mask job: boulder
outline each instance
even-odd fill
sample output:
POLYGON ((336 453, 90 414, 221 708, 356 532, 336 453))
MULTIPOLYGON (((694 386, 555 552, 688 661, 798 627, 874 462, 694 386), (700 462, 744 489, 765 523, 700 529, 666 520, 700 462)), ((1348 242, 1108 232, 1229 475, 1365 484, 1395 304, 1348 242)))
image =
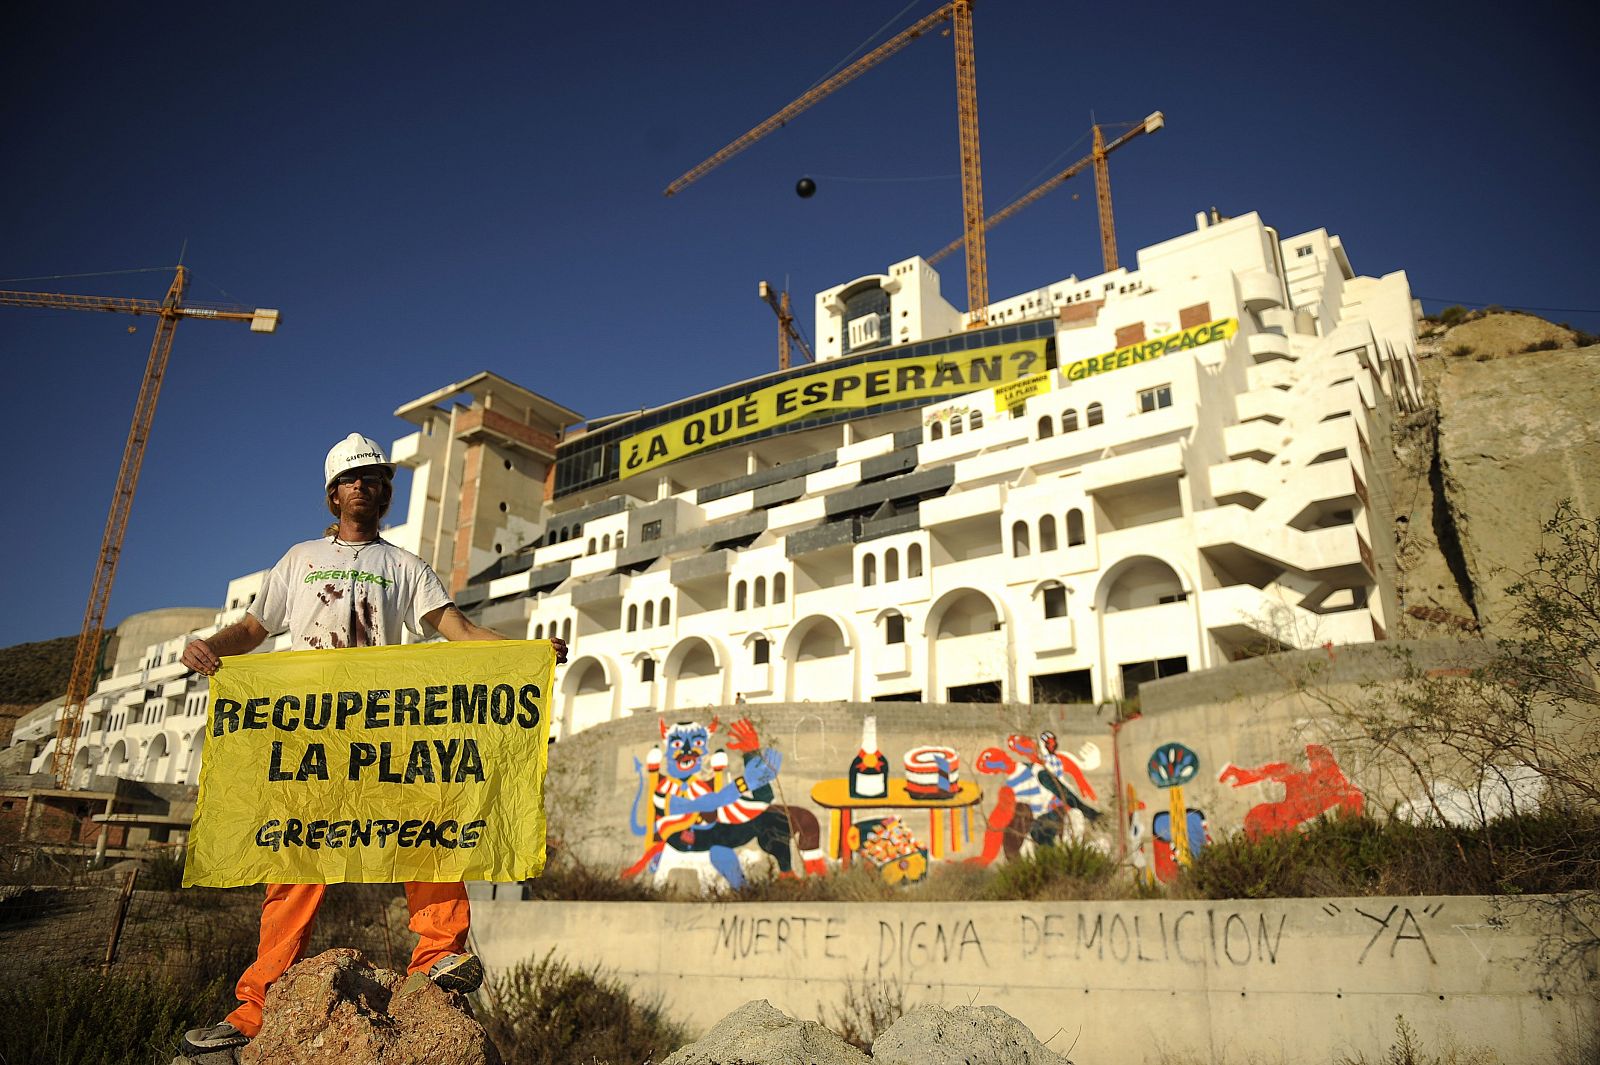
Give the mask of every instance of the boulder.
POLYGON ((1026 1026, 1002 1010, 992 1006, 963 1006, 950 1008, 926 1004, 911 1009, 873 1041, 873 1065, 968 1065, 978 1062, 988 1065, 1071 1065, 1070 1060, 1043 1046, 1026 1026))
POLYGON ((790 1018, 764 999, 746 1003, 723 1018, 698 1041, 677 1050, 663 1061, 661 1065, 870 1065, 870 1058, 818 1023, 790 1018))
POLYGON ((241 1065, 499 1065, 501 1058, 463 996, 444 991, 420 975, 409 977, 375 967, 354 949, 335 949, 293 965, 268 991, 261 1033, 237 1055, 241 1065))

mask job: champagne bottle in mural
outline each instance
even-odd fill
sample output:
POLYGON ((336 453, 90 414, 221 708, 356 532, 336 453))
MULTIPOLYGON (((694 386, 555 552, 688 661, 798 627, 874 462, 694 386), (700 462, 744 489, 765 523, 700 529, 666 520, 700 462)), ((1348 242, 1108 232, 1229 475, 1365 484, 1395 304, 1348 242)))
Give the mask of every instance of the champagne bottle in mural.
POLYGON ((878 748, 876 732, 876 717, 864 717, 861 747, 851 764, 849 772, 849 793, 852 798, 865 799, 885 798, 888 791, 888 777, 887 760, 878 748))

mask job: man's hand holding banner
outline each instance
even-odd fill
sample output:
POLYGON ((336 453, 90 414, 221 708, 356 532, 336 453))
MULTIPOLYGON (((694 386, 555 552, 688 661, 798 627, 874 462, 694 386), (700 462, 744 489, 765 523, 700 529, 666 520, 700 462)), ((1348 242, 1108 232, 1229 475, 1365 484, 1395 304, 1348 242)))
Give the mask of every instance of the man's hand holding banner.
POLYGON ((183 885, 224 887, 258 883, 516 881, 540 874, 546 861, 543 786, 547 767, 548 709, 555 654, 547 641, 466 642, 230 656, 212 679, 198 802, 191 833, 183 885))

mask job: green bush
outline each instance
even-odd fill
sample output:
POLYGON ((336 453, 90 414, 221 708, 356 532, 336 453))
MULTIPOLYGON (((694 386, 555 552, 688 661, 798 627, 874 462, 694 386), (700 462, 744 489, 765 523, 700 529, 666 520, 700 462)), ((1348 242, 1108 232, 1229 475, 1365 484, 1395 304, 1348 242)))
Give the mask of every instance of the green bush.
POLYGON ((1206 846, 1184 872, 1180 890, 1205 898, 1251 898, 1389 894, 1526 894, 1576 891, 1591 887, 1600 871, 1600 816, 1588 812, 1548 809, 1538 813, 1497 818, 1480 827, 1434 825, 1368 817, 1321 818, 1298 830, 1253 840, 1239 833, 1206 846))
POLYGON ((596 970, 575 967, 554 958, 552 952, 536 963, 524 962, 489 985, 490 1006, 480 1019, 508 1065, 627 1065, 661 1059, 689 1040, 686 1032, 663 1015, 658 1004, 637 1002, 620 982, 596 970))
POLYGON ((1056 898, 1091 898, 1097 896, 1116 871, 1116 862, 1091 843, 1074 840, 1064 840, 1053 846, 1037 847, 1030 856, 1007 862, 997 868, 984 893, 985 897, 998 900, 1056 898))
POLYGON ((76 1065, 148 1065, 170 1061, 183 1032, 197 1023, 208 1023, 234 980, 219 976, 209 980, 163 978, 146 974, 116 973, 109 975, 57 968, 25 980, 7 981, 0 989, 0 1061, 11 1063, 72 1063, 76 1065))
POLYGON ((1459 324, 1467 319, 1469 315, 1468 309, 1460 305, 1453 305, 1439 312, 1437 319, 1442 323, 1448 326, 1453 326, 1459 324))

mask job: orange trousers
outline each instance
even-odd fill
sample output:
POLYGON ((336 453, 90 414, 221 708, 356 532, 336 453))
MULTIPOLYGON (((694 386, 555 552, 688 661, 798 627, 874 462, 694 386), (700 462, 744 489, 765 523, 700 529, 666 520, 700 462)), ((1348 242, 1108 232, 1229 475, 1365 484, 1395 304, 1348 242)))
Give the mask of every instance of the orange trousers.
MULTIPOLYGON (((225 1019, 245 1035, 254 1037, 260 1028, 267 989, 299 958, 309 939, 326 886, 319 884, 268 884, 262 912, 258 956, 235 986, 240 1006, 225 1019)), ((419 936, 407 972, 425 971, 443 957, 464 952, 470 920, 468 897, 463 883, 406 882, 405 890, 410 912, 409 928, 419 936)))

